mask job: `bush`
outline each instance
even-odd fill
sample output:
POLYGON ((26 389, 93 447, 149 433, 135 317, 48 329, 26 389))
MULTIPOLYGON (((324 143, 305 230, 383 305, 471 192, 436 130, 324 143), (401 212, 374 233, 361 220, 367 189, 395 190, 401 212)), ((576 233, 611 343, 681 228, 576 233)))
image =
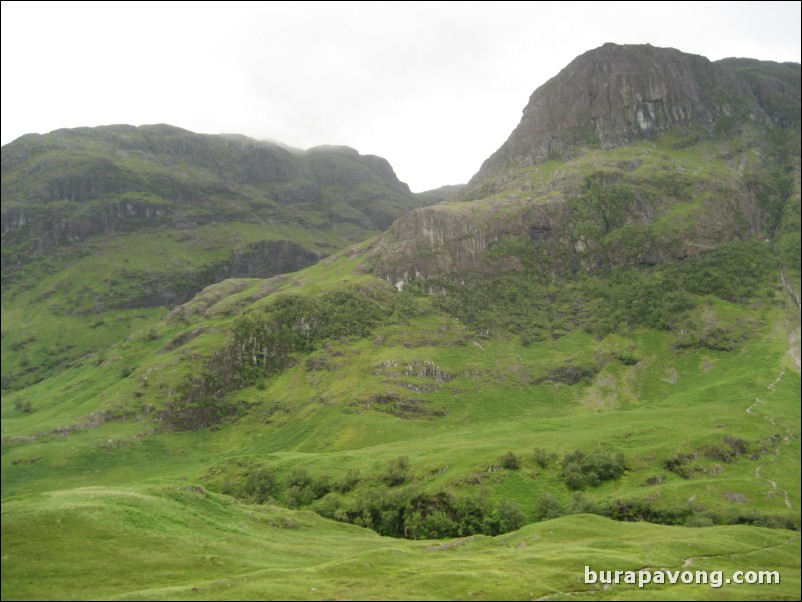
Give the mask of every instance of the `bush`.
POLYGON ((486 519, 483 526, 484 532, 491 535, 501 534, 516 530, 523 526, 526 521, 526 517, 516 503, 506 500, 501 500, 486 519))
POLYGON ((614 479, 620 476, 625 469, 624 455, 619 452, 612 454, 608 452, 597 451, 589 455, 579 450, 566 454, 563 461, 563 475, 568 488, 575 490, 598 486, 602 481, 614 479))
POLYGON ((325 491, 319 495, 316 495, 315 483, 311 477, 305 469, 300 467, 295 469, 289 474, 285 480, 286 489, 284 497, 288 506, 292 508, 296 508, 310 504, 314 500, 326 493, 325 491))
MULTIPOLYGON (((388 489, 384 486, 377 486, 362 492, 360 496, 349 500, 333 493, 328 494, 311 507, 321 515, 372 529, 382 535, 415 539, 467 536, 479 533, 495 535, 517 529, 526 522, 526 518, 517 505, 508 501, 502 501, 495 505, 482 498, 471 497, 458 499, 446 492, 432 493, 423 493, 411 486, 388 489)), ((297 496, 300 492, 289 492, 288 497, 297 496)), ((299 504, 299 500, 293 497, 293 503, 299 504)))
POLYGON ((560 517, 565 514, 565 509, 562 503, 552 495, 548 494, 544 494, 537 499, 535 510, 535 515, 540 520, 546 520, 560 517))
POLYGON ((315 512, 329 519, 340 520, 342 516, 342 510, 346 503, 345 499, 340 495, 336 493, 328 493, 316 502, 313 508, 315 512))
POLYGON ((381 480, 389 486, 397 486, 406 482, 410 475, 410 471, 408 458, 404 456, 405 457, 398 457, 389 461, 387 467, 387 472, 381 476, 381 480))
POLYGON ((578 464, 569 464, 564 466, 563 473, 565 482, 567 487, 572 490, 578 490, 583 489, 586 485, 585 478, 581 468, 578 464))
POLYGON ((246 479, 243 488, 243 492, 246 497, 259 504, 263 504, 267 501, 275 498, 278 492, 277 480, 272 470, 265 468, 259 468, 251 470, 246 479))
POLYGON ((287 476, 285 483, 288 488, 295 486, 302 488, 312 487, 312 479, 305 468, 296 468, 287 476))
POLYGON ((589 499, 579 491, 575 491, 572 497, 570 508, 570 514, 603 514, 603 511, 597 503, 589 499))
POLYGON ((360 480, 360 472, 356 469, 349 469, 346 474, 334 482, 333 489, 341 493, 346 493, 352 490, 360 480))
POLYGON ((319 499, 329 493, 332 489, 331 480, 328 475, 323 475, 318 478, 312 483, 312 490, 313 490, 315 499, 319 499))
POLYGON ((695 515, 687 518, 685 525, 688 527, 693 527, 702 528, 707 527, 714 526, 714 522, 713 519, 707 516, 699 515, 695 515))
POLYGON ((508 469, 512 470, 516 470, 520 468, 520 463, 519 458, 511 451, 509 451, 500 458, 500 463, 502 467, 508 469))
POLYGON ((557 455, 546 450, 538 447, 539 448, 534 448, 534 460, 536 464, 542 468, 546 468, 552 461, 556 459, 557 455))
POLYGON ((311 487, 303 487, 296 485, 294 485, 287 488, 284 495, 288 507, 292 508, 296 508, 310 504, 315 499, 314 492, 311 487))
POLYGON ((425 539, 444 538, 456 536, 458 532, 458 526, 443 510, 436 510, 429 513, 419 511, 411 513, 407 522, 406 529, 409 537, 413 539, 425 539))
POLYGON ((33 409, 31 401, 27 400, 17 399, 14 403, 14 408, 18 411, 24 413, 32 413, 33 409))
POLYGON ((690 258, 677 267, 677 278, 688 292, 703 295, 711 294, 730 301, 740 301, 746 299, 754 293, 774 266, 769 246, 759 243, 751 243, 736 242, 718 246, 714 249, 690 258))
POLYGON ((458 522, 458 528, 457 535, 461 536, 465 536, 483 532, 483 525, 485 518, 488 513, 488 505, 486 501, 478 498, 470 497, 460 499, 455 502, 454 509, 458 522))

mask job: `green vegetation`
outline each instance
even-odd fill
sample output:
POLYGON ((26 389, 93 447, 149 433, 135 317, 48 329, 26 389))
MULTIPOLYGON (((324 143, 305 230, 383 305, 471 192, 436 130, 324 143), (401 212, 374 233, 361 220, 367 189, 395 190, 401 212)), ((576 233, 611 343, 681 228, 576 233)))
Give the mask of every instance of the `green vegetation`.
POLYGON ((607 452, 596 452, 592 454, 586 454, 580 450, 566 454, 563 460, 563 474, 568 488, 574 490, 597 486, 604 481, 618 478, 625 471, 625 461, 622 453, 611 454, 607 452))
MULTIPOLYGON (((496 314, 475 301, 484 284, 468 282, 443 296, 444 281, 400 291, 359 271, 351 253, 302 273, 303 287, 285 279, 225 282, 208 290, 163 321, 109 350, 102 361, 88 360, 45 381, 3 397, 3 468, 4 526, 18 520, 16 510, 38 500, 81 495, 89 485, 102 497, 140 482, 159 501, 162 489, 200 482, 206 494, 186 493, 228 508, 224 525, 240 525, 239 512, 255 512, 290 545, 313 534, 324 564, 347 556, 350 544, 377 536, 361 531, 337 531, 365 527, 401 542, 379 544, 402 550, 406 540, 446 538, 446 549, 453 537, 473 537, 474 562, 490 562, 483 554, 506 541, 483 538, 505 533, 522 541, 541 533, 533 523, 586 512, 620 521, 604 524, 602 539, 620 539, 621 521, 642 521, 698 527, 751 529, 742 549, 759 554, 764 544, 746 544, 761 527, 772 527, 783 542, 795 540, 789 529, 798 529, 799 419, 799 377, 786 353, 793 309, 773 267, 751 280, 738 281, 725 269, 707 284, 692 283, 682 293, 685 303, 654 327, 636 303, 613 301, 625 291, 667 280, 686 282, 714 265, 703 254, 693 261, 566 281, 565 288, 530 281, 526 272, 500 276, 519 305, 499 303, 496 314), (551 289, 571 307, 568 320, 523 344, 519 336, 529 311, 548 311, 519 292, 551 289), (352 541, 334 552, 328 532, 352 541)), ((108 592, 139 597, 199 596, 219 578, 242 584, 231 596, 267 591, 304 596, 289 577, 265 591, 250 573, 268 570, 253 550, 240 556, 244 568, 234 569, 222 561, 252 539, 250 527, 237 527, 201 556, 220 557, 218 577, 177 566, 173 574, 146 580, 120 574, 107 585, 87 583, 84 598, 108 592)), ((17 566, 11 559, 3 585, 9 597, 25 597, 25 584, 46 565, 17 566)), ((718 251, 730 261, 762 261, 763 246, 743 242, 718 251)), ((193 524, 197 517, 184 497, 169 510, 177 524, 193 524)), ((568 526, 538 559, 563 558, 568 526)), ((145 524, 164 524, 148 503, 134 515, 145 524)), ((426 547, 407 549, 410 568, 425 564, 426 547)), ((26 542, 12 530, 3 538, 4 554, 26 542)), ((793 584, 800 574, 791 561, 782 574, 793 584)), ((345 598, 371 590, 352 581, 345 598)), ((642 553, 616 552, 641 567, 642 553)), ((720 557, 708 566, 744 568, 720 557)), ((70 570, 62 561, 56 573, 69 580, 70 570)), ((218 527, 212 521, 208 541, 218 540, 218 527)), ((86 562, 101 569, 101 557, 88 556, 86 562)), ((554 591, 577 591, 558 580, 554 591)), ((121 519, 111 511, 105 530, 121 519)), ((149 531, 129 537, 156 537, 149 531)), ((561 521, 587 520, 575 515, 561 521)))
POLYGON ((197 487, 187 485, 144 489, 86 488, 3 501, 3 568, 2 595, 3 599, 62 598, 67 590, 74 599, 359 599, 382 598, 421 599, 507 599, 567 595, 596 599, 737 598, 762 599, 793 599, 798 596, 800 539, 790 532, 742 526, 689 529, 640 523, 618 523, 584 514, 533 525, 497 538, 479 536, 443 542, 399 540, 381 537, 365 529, 275 507, 241 505, 197 487), (643 566, 730 572, 747 568, 779 571, 783 580, 779 585, 671 586, 618 585, 606 590, 582 582, 585 564, 596 570, 638 570, 643 566))
POLYGON ((800 591, 799 227, 798 136, 735 119, 718 123, 713 134, 692 127, 629 146, 585 152, 567 161, 516 165, 466 189, 466 203, 452 199, 399 221, 387 235, 334 252, 371 235, 416 203, 382 160, 337 147, 299 154, 241 139, 197 136, 167 128, 101 128, 30 137, 3 149, 4 217, 21 226, 3 240, 2 593, 3 599, 374 599, 741 599, 796 599, 800 591), (582 583, 585 565, 597 570, 778 570, 779 586, 602 586, 582 583), (69 223, 68 232, 43 233, 44 223, 69 223), (98 219, 115 227, 95 233, 98 219))
POLYGON ((93 353, 98 354, 138 330, 156 322, 209 285, 230 277, 265 277, 296 271, 335 251, 378 233, 400 215, 429 201, 411 194, 383 159, 335 147, 295 154, 275 145, 242 138, 200 135, 167 126, 113 126, 59 131, 43 136, 26 136, 3 148, 2 190, 3 204, 2 391, 19 390, 93 353))

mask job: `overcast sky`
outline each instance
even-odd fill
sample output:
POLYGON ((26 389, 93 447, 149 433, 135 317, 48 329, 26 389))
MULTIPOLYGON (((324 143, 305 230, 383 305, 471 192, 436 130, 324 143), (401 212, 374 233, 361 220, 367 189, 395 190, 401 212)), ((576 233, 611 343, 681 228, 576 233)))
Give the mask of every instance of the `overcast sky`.
POLYGON ((800 2, 387 2, 152 2, 2 2, 2 144, 30 132, 44 133, 58 128, 112 124, 167 123, 201 133, 240 133, 304 148, 321 144, 342 144, 389 159, 399 177, 417 191, 468 180, 517 124, 530 94, 579 54, 608 42, 668 46, 716 59, 734 56, 800 62, 800 2))

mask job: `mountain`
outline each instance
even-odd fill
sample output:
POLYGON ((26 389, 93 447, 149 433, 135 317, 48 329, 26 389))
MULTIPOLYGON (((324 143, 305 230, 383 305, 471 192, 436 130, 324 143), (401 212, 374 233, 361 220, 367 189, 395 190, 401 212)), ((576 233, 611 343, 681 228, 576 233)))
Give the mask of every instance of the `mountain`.
POLYGON ((123 337, 188 299, 208 285, 230 277, 266 277, 299 270, 354 242, 376 234, 407 211, 431 201, 412 194, 386 160, 344 147, 321 147, 300 151, 243 137, 201 135, 165 125, 135 127, 123 125, 66 130, 22 137, 2 149, 3 388, 17 388, 41 378, 49 371, 123 337))
POLYGON ((459 196, 462 201, 414 211, 395 223, 376 248, 376 273, 399 281, 419 275, 484 271, 495 272, 500 258, 487 262, 487 250, 504 238, 517 237, 534 241, 547 253, 548 270, 563 273, 615 265, 652 265, 668 259, 683 259, 728 241, 780 234, 790 263, 799 263, 798 217, 785 215, 785 200, 799 183, 800 64, 776 64, 736 58, 715 62, 672 49, 608 44, 582 55, 533 93, 518 125, 505 144, 488 159, 459 196))
MULTIPOLYGON (((185 302, 128 325, 123 341, 106 343, 58 370, 39 367, 41 380, 3 392, 3 598, 51 598, 202 598, 663 599, 681 586, 586 582, 587 570, 713 571, 764 570, 780 578, 778 584, 709 583, 684 586, 676 594, 691 599, 796 599, 800 571, 800 129, 799 66, 730 58, 716 63, 671 49, 606 45, 582 56, 533 94, 520 126, 465 187, 435 191, 436 205, 414 208, 379 233, 297 272, 264 278, 235 277, 211 284, 185 302)), ((13 363, 31 351, 19 343, 5 351, 13 363)), ((16 319, 28 328, 38 317, 21 306, 16 319)), ((51 264, 52 275, 67 283, 73 275, 51 264)), ((47 289, 38 289, 37 303, 48 302, 47 289)), ((27 293, 13 281, 17 303, 27 293)), ((87 288, 99 276, 85 269, 87 288)))
POLYGON ((648 45, 628 46, 606 44, 578 57, 557 75, 535 91, 524 110, 522 119, 505 144, 484 163, 474 181, 486 180, 491 174, 516 166, 537 164, 552 159, 571 159, 591 149, 609 149, 655 138, 672 130, 686 130, 698 136, 724 134, 747 123, 791 127, 799 125, 800 72, 798 63, 775 64, 745 59, 729 59, 714 63, 703 57, 648 45))

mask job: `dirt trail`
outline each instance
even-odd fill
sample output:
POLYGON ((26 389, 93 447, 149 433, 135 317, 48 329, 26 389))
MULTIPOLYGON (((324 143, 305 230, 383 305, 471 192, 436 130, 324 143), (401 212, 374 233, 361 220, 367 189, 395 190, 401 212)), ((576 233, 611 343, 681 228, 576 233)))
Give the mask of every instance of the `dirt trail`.
POLYGON ((784 503, 788 509, 794 509, 790 501, 789 495, 786 490, 780 490, 776 481, 762 476, 760 472, 764 465, 765 464, 760 464, 755 470, 754 475, 760 480, 770 483, 773 491, 776 492, 778 491, 783 494, 784 498, 784 503))
MULTIPOLYGON (((789 509, 793 509, 788 490, 780 489, 776 481, 763 476, 762 477, 761 470, 766 465, 765 461, 756 468, 754 473, 757 479, 767 482, 771 485, 770 495, 776 495, 778 492, 783 494, 785 506, 789 509)), ((762 399, 756 398, 754 403, 749 406, 745 411, 752 416, 759 416, 753 411, 757 406, 766 403, 762 399)), ((778 375, 767 387, 768 390, 774 391, 777 384, 785 374, 785 368, 783 368, 778 375)), ((760 413, 761 417, 771 424, 773 428, 781 430, 775 421, 770 417, 760 413)), ((774 450, 774 455, 779 457, 782 443, 778 442, 774 450)), ((782 442, 786 445, 790 443, 790 437, 786 434, 782 442)), ((786 428, 786 433, 790 432, 786 428)))
MULTIPOLYGON (((690 557, 685 560, 682 567, 683 569, 691 566, 694 561, 707 558, 728 557, 732 557, 742 555, 742 553, 735 553, 731 554, 715 554, 703 556, 690 557)), ((777 549, 795 542, 798 537, 792 537, 780 544, 767 546, 749 551, 748 554, 752 554, 756 552, 769 550, 773 549, 777 549)))

